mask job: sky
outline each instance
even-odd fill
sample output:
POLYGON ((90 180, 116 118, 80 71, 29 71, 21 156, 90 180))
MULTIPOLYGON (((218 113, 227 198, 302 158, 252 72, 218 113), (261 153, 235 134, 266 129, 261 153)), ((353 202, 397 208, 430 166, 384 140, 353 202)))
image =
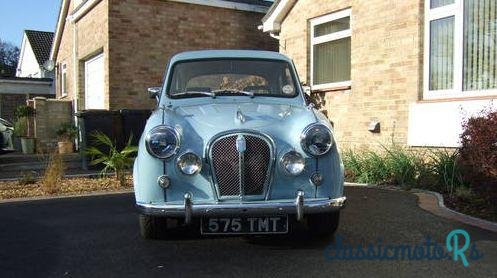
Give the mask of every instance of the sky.
POLYGON ((20 48, 22 42, 23 32, 25 29, 45 31, 49 31, 54 32, 59 10, 61 0, 0 0, 0 40, 12 43, 20 48))

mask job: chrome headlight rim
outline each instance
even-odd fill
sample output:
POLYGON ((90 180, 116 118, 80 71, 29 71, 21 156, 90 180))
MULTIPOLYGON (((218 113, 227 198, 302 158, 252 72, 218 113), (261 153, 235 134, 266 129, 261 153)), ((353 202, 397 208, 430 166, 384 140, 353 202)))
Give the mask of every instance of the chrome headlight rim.
POLYGON ((178 157, 176 160, 176 165, 180 172, 185 175, 190 176, 196 175, 196 174, 200 173, 203 167, 203 163, 202 159, 199 155, 192 151, 187 151, 178 156, 178 157), (198 168, 195 172, 189 173, 185 172, 183 168, 182 168, 180 164, 185 157, 185 156, 190 155, 196 156, 195 157, 197 160, 198 158, 198 168))
POLYGON ((291 176, 298 176, 304 173, 305 172, 306 164, 305 158, 302 154, 295 150, 288 150, 286 151, 285 151, 281 157, 280 156, 279 163, 280 167, 285 174, 291 176), (301 170, 299 172, 295 173, 290 172, 285 165, 285 158, 291 155, 297 157, 299 157, 303 162, 303 166, 301 170))
POLYGON ((168 159, 177 154, 181 145, 181 138, 180 134, 177 129, 171 126, 167 125, 158 125, 147 132, 145 139, 145 143, 147 151, 149 154, 155 157, 163 160, 168 159), (151 136, 154 133, 160 130, 165 129, 171 132, 175 138, 176 142, 176 144, 173 150, 167 154, 163 156, 158 155, 152 151, 150 144, 151 136))
POLYGON ((330 151, 334 144, 333 134, 330 128, 329 128, 325 125, 321 123, 313 123, 305 127, 301 134, 300 139, 301 146, 304 151, 308 154, 314 157, 318 157, 322 156, 326 154, 330 151), (330 143, 326 150, 324 152, 320 153, 316 153, 312 151, 306 143, 306 140, 308 136, 310 131, 317 127, 319 127, 324 129, 329 133, 330 139, 330 143))

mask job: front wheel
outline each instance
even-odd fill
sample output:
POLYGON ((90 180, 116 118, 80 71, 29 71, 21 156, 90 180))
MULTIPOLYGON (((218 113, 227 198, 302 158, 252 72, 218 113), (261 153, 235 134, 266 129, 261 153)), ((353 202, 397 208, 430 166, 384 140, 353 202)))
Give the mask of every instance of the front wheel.
POLYGON ((139 216, 140 234, 144 239, 160 239, 164 237, 166 233, 167 229, 167 219, 164 217, 158 217, 140 214, 139 216))
POLYGON ((308 215, 307 218, 307 225, 310 233, 317 237, 328 237, 334 234, 338 227, 340 215, 340 210, 335 212, 318 214, 308 215))

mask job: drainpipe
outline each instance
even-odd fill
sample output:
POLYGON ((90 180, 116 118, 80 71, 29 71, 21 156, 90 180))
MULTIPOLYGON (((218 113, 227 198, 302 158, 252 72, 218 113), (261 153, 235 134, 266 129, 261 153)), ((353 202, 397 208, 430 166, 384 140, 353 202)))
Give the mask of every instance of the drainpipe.
MULTIPOLYGON (((74 98, 73 102, 74 120, 79 131, 79 124, 78 119, 76 115, 79 111, 79 93, 78 86, 79 80, 77 62, 78 64, 77 53, 77 23, 76 21, 72 21, 73 25, 73 47, 72 51, 73 61, 73 82, 74 98)), ((79 149, 79 140, 76 140, 76 148, 79 149)), ((81 130, 80 133, 78 137, 81 138, 81 130)))

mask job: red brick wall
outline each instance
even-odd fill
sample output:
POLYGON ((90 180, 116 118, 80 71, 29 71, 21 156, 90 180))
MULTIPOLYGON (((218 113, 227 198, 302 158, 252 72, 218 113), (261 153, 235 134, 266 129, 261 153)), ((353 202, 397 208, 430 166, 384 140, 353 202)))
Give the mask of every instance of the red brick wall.
POLYGON ((167 62, 171 55, 182 51, 204 49, 260 49, 278 51, 278 42, 257 29, 264 14, 197 5, 155 0, 109 0, 109 77, 110 109, 133 108, 152 108, 155 102, 147 97, 146 88, 151 86, 160 85, 167 62))

